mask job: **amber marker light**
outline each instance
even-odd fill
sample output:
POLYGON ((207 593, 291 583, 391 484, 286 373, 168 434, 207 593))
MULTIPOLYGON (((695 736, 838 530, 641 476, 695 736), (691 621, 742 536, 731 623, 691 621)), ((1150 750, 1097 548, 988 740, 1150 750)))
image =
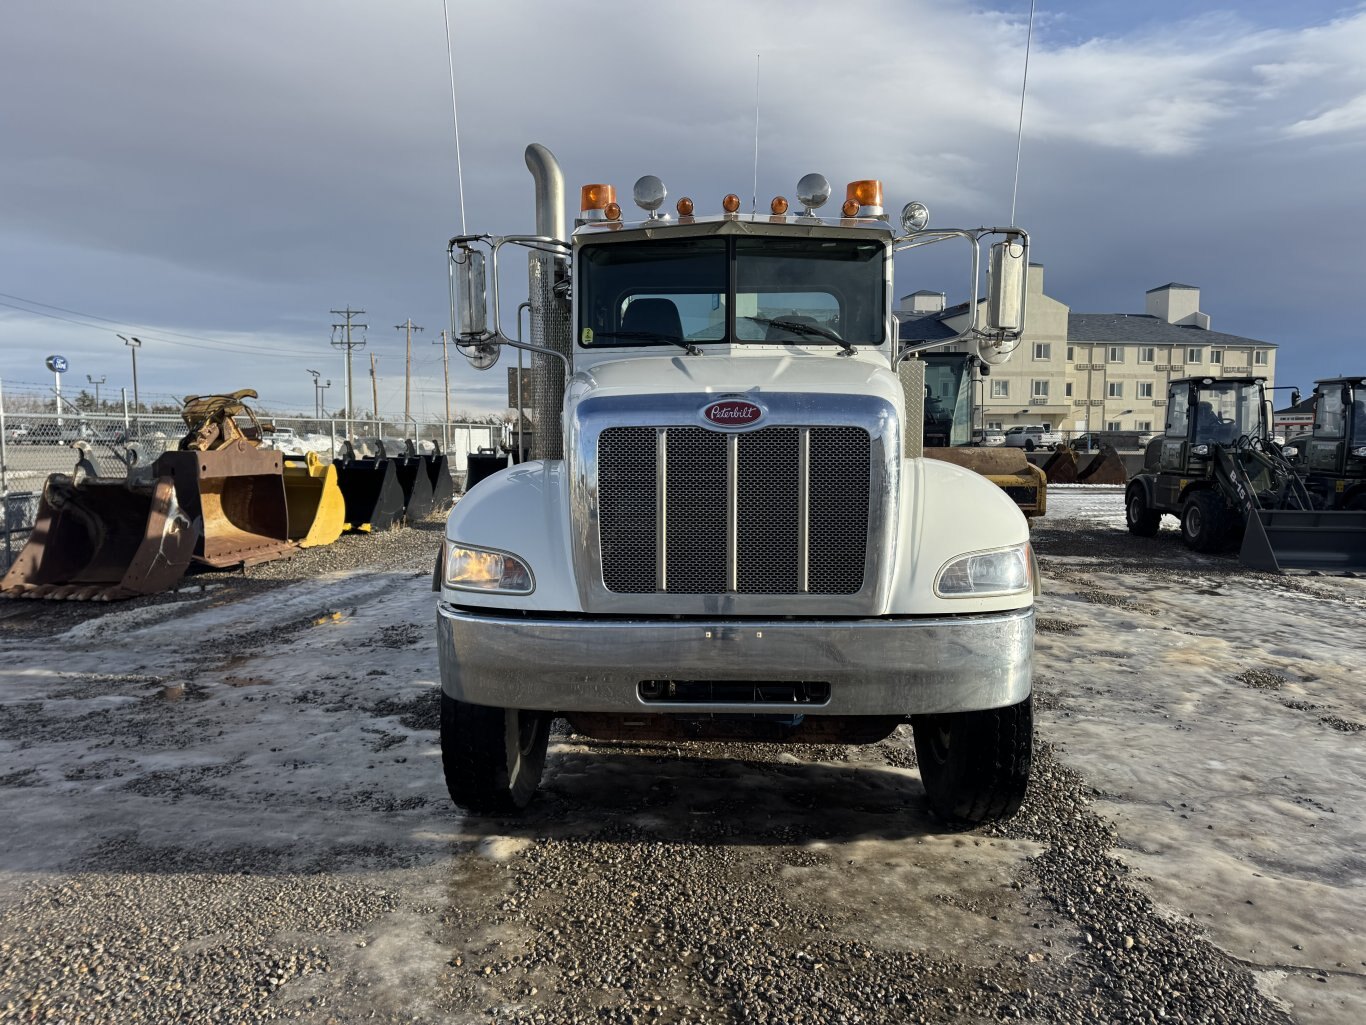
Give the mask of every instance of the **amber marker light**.
POLYGON ((607 217, 605 212, 608 207, 615 204, 616 199, 614 185, 598 183, 581 186, 581 217, 585 220, 600 220, 607 217))
POLYGON ((849 217, 855 217, 858 213, 860 208, 857 200, 851 198, 845 200, 841 208, 844 216, 849 217))
POLYGON ((732 193, 725 196, 722 202, 723 210, 728 214, 735 214, 739 209, 741 201, 739 196, 732 193))
POLYGON ((771 213, 775 215, 781 215, 786 214, 789 208, 788 200, 782 196, 777 196, 772 200, 770 205, 771 213))
POLYGON ((693 215, 694 209, 694 204, 691 198, 685 196, 680 198, 677 202, 676 207, 677 213, 681 216, 689 216, 693 215))
POLYGON ((615 202, 609 202, 604 209, 604 215, 608 221, 618 221, 621 217, 621 208, 619 204, 615 202))

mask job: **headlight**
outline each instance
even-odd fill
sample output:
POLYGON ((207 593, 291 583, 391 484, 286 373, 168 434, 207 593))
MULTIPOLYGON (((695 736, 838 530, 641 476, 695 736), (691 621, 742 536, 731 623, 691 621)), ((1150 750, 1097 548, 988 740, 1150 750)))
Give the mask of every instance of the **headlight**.
POLYGON ((534 589, 534 579, 528 566, 520 559, 512 554, 494 550, 469 547, 446 541, 444 580, 446 586, 457 589, 508 594, 530 594, 534 589))
POLYGON ((1210 446, 1207 444, 1194 445, 1191 450, 1194 455, 1203 456, 1208 456, 1210 453, 1210 446))
POLYGON ((935 593, 942 597, 974 597, 1011 594, 1029 590, 1031 586, 1028 544, 1009 548, 972 554, 952 560, 941 569, 935 582, 935 593))
POLYGON ((1366 457, 1366 447, 1359 447, 1351 450, 1351 455, 1354 457, 1366 457))

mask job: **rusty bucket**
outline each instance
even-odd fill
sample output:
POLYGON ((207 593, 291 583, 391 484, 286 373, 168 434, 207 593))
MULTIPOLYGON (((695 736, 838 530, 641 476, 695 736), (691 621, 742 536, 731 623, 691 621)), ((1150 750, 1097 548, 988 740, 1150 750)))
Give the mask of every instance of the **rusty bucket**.
POLYGON ((217 569, 251 565, 290 555, 296 549, 288 533, 288 516, 281 452, 258 448, 243 439, 211 451, 176 451, 163 453, 153 465, 154 475, 173 478, 179 503, 189 516, 201 519, 203 532, 195 552, 196 560, 217 569))
POLYGON ((139 482, 110 478, 79 478, 53 473, 46 482, 30 538, 0 583, 0 593, 17 598, 106 601, 130 598, 171 589, 183 578, 200 537, 199 523, 180 507, 170 478, 139 482))

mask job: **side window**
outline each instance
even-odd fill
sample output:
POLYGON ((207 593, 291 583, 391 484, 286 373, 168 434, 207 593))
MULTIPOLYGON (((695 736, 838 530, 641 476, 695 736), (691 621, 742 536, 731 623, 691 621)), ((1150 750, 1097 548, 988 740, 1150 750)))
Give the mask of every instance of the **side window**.
POLYGON ((1323 437, 1340 438, 1344 434, 1344 390, 1337 386, 1332 386, 1316 394, 1315 433, 1323 437))
POLYGON ((1187 436, 1189 410, 1188 405, 1189 399, 1188 388, 1184 386, 1173 386, 1170 391, 1167 410, 1166 435, 1170 437, 1183 438, 1187 436))

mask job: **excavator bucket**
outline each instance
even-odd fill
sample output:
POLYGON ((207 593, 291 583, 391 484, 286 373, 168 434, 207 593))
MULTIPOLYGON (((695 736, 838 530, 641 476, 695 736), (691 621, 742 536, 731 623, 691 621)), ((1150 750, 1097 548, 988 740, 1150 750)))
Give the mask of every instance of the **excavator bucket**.
POLYGON ((432 454, 422 456, 425 463, 433 494, 433 505, 436 510, 444 511, 452 505, 454 498, 454 487, 447 456, 434 444, 432 454))
POLYGON ((924 448, 924 456, 952 463, 974 471, 990 480, 1005 491, 1027 517, 1043 516, 1046 511, 1046 487, 1048 478, 1042 469, 1028 462, 1023 450, 1016 448, 952 448, 924 448))
POLYGON ((1128 480, 1128 475, 1123 463, 1115 449, 1109 445, 1103 445, 1092 459, 1077 475, 1077 482, 1087 484, 1125 485, 1128 480))
POLYGON ((1239 559, 1250 568, 1271 572, 1290 570, 1313 571, 1329 575, 1353 575, 1366 573, 1366 512, 1280 509, 1261 509, 1247 521, 1239 559))
POLYGON ((1078 464, 1076 453, 1073 449, 1064 446, 1058 448, 1044 464, 1043 469, 1050 483, 1059 484, 1069 484, 1076 483, 1078 478, 1077 468, 1078 464))
POLYGON ((415 454, 396 457, 392 461, 403 498, 403 514, 408 523, 415 523, 429 516, 434 508, 434 498, 432 482, 424 458, 415 454))
POLYGON ((338 483, 338 471, 332 463, 320 460, 316 453, 308 452, 301 456, 286 455, 282 464, 288 516, 288 536, 304 548, 330 544, 339 538, 345 525, 345 502, 338 483))
POLYGON ((385 530, 397 524, 403 517, 405 502, 393 462, 387 458, 369 459, 355 459, 348 444, 344 449, 343 458, 335 461, 338 483, 344 499, 345 515, 345 530, 366 533, 385 530))
POLYGON ((183 578, 200 537, 199 523, 179 505, 171 478, 137 482, 111 478, 79 478, 53 473, 46 482, 30 538, 0 583, 0 592, 9 597, 101 601, 125 599, 172 589, 183 578))
POLYGON ((189 516, 202 519, 202 535, 195 551, 195 560, 216 568, 247 566, 283 557, 296 549, 288 533, 288 515, 280 452, 258 448, 248 440, 237 439, 220 448, 207 451, 174 451, 163 453, 153 465, 153 474, 174 479, 178 502, 189 516))

